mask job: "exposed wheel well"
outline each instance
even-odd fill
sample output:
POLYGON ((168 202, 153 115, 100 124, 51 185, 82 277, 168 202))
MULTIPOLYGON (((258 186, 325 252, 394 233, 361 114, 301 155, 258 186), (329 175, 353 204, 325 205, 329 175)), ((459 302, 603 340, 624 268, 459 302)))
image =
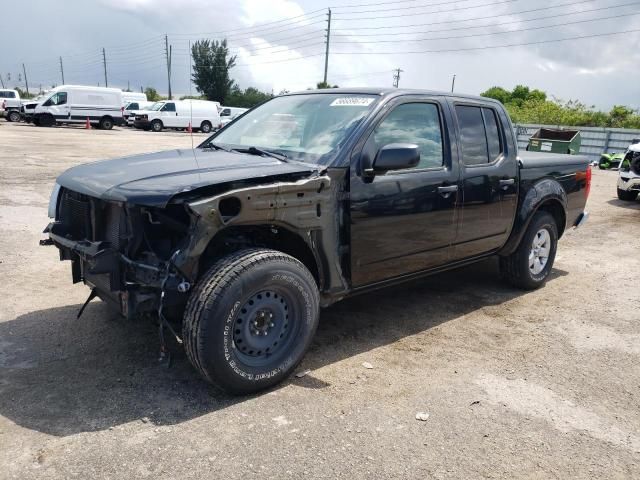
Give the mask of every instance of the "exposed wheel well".
POLYGON ((314 254, 304 239, 297 234, 279 226, 267 225, 257 225, 253 226, 245 226, 229 227, 223 230, 213 238, 200 258, 198 277, 202 276, 218 259, 235 251, 249 247, 263 247, 277 250, 292 256, 304 264, 313 276, 317 284, 321 286, 322 278, 314 254))
POLYGON ((559 201, 555 200, 546 200, 538 209, 538 211, 545 211, 549 213, 553 216, 556 223, 559 238, 563 235, 566 225, 566 215, 565 210, 563 206, 559 201))

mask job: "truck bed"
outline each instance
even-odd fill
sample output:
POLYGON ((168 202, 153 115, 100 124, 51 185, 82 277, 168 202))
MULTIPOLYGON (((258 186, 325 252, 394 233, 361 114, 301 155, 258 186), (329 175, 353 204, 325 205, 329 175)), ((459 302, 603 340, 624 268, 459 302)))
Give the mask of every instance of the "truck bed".
POLYGON ((589 163, 589 158, 584 155, 575 155, 548 153, 523 151, 519 151, 519 157, 521 168, 528 169, 546 167, 584 166, 585 168, 589 163))

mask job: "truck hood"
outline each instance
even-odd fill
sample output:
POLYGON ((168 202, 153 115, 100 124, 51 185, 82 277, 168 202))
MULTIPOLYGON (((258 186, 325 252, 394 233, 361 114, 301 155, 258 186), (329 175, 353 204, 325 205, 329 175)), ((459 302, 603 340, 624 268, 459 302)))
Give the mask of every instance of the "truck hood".
POLYGON ((71 190, 104 200, 119 201, 147 206, 164 207, 174 196, 201 188, 244 180, 257 180, 262 179, 266 182, 274 181, 283 176, 307 176, 319 170, 320 166, 293 162, 285 162, 272 158, 219 150, 195 148, 197 149, 172 150, 132 156, 80 165, 66 171, 56 179, 58 184, 71 190))

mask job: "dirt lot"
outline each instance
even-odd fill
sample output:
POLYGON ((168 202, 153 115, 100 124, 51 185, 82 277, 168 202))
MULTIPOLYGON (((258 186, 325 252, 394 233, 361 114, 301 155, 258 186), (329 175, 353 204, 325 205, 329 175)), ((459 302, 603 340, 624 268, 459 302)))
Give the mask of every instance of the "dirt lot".
POLYGON ((69 128, 44 129, 0 121, 0 274, 4 287, 0 295, 0 478, 270 478, 640 478, 640 297, 638 290, 640 231, 640 201, 627 205, 615 199, 616 172, 596 172, 588 208, 593 215, 584 229, 570 232, 562 239, 552 277, 544 289, 526 294, 501 283, 494 261, 340 303, 322 313, 318 336, 301 369, 312 370, 305 378, 294 378, 269 392, 246 398, 227 398, 200 380, 181 351, 170 369, 159 368, 156 328, 144 322, 127 323, 98 301, 93 301, 80 321, 75 316, 89 289, 71 284, 69 263, 58 262, 56 249, 37 246, 47 220, 46 209, 54 178, 67 167, 90 160, 192 145, 185 133, 157 134, 124 130, 106 132, 69 128), (426 421, 415 420, 418 411, 430 414, 426 421))

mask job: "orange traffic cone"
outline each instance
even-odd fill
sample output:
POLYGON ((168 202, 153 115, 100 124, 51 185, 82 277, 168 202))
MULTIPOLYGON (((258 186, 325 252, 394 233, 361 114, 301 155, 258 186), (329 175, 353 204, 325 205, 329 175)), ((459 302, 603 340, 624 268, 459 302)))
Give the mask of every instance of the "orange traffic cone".
POLYGON ((187 129, 187 133, 192 133, 192 129, 191 122, 189 122, 188 125, 187 129))
POLYGON ((90 129, 91 127, 89 119, 89 117, 87 117, 85 127, 85 129, 90 129))

